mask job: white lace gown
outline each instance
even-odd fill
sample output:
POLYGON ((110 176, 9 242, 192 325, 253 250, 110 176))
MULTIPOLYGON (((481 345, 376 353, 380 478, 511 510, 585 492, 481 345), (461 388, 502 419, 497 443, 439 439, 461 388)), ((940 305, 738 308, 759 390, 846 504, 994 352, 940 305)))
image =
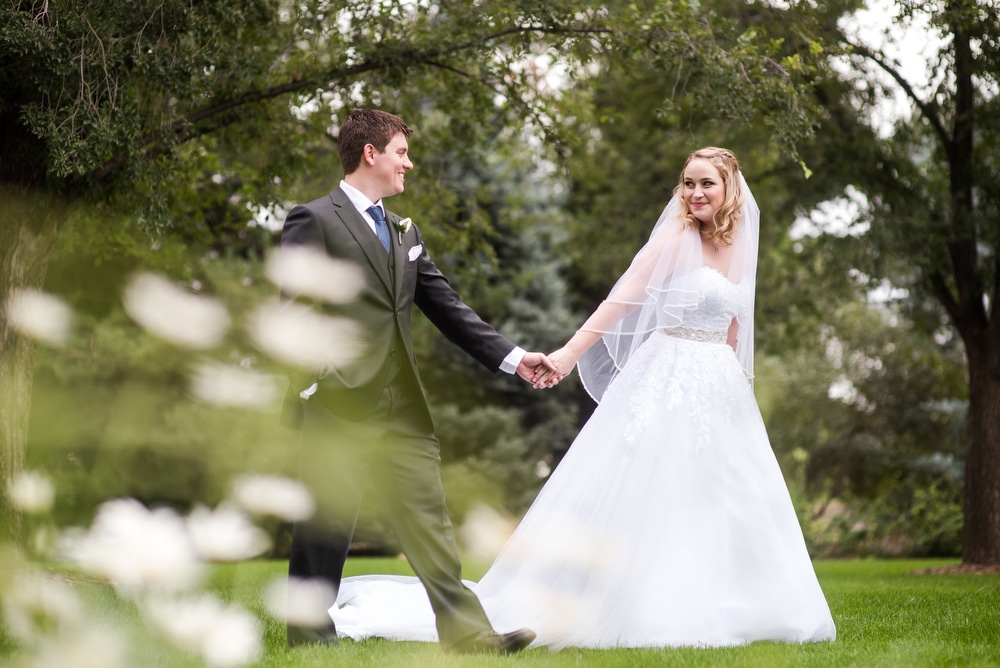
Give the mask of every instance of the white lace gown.
MULTIPOLYGON (((835 639, 835 625, 810 561, 794 509, 771 447, 751 388, 724 336, 737 308, 738 293, 723 275, 707 267, 699 271, 703 301, 681 331, 654 333, 616 379, 486 575, 473 586, 495 628, 501 632, 526 627, 537 631, 536 646, 568 647, 729 646, 763 640, 802 642, 835 639)), ((434 618, 422 585, 413 577, 364 576, 344 579, 337 603, 330 612, 340 634, 357 639, 376 636, 399 640, 436 641, 434 618)))

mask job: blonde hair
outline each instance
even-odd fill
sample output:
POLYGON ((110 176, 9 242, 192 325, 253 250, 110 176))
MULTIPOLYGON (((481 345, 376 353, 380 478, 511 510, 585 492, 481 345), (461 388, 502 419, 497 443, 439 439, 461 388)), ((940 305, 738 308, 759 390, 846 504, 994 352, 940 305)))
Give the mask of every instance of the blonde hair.
POLYGON ((680 203, 679 219, 683 220, 692 228, 698 230, 709 239, 716 238, 724 245, 730 245, 737 227, 741 219, 745 197, 740 183, 738 162, 734 154, 727 149, 715 147, 706 147, 693 152, 687 157, 680 175, 678 184, 672 193, 680 203), (725 190, 724 202, 714 214, 715 229, 711 234, 705 235, 704 224, 694 216, 682 195, 684 184, 684 172, 693 159, 705 159, 719 171, 725 190))

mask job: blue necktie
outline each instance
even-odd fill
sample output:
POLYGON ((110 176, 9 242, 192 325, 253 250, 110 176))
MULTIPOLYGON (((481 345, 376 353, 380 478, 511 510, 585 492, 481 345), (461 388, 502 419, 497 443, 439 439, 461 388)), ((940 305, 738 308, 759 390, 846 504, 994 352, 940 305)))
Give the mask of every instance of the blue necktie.
POLYGON ((375 229, 379 240, 382 244, 388 254, 390 247, 390 236, 385 218, 381 208, 373 205, 366 210, 372 217, 375 223, 375 229))

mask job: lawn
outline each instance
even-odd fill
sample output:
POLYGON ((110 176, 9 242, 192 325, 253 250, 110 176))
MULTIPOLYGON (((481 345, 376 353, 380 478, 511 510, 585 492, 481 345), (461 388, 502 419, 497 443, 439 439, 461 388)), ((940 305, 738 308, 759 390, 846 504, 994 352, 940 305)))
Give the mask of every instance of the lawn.
MULTIPOLYGON (((1000 575, 915 575, 914 571, 951 562, 920 560, 816 561, 816 568, 837 625, 838 635, 836 642, 801 645, 759 643, 737 648, 703 649, 684 648, 674 649, 564 650, 556 653, 541 648, 512 657, 471 657, 446 655, 437 646, 424 643, 398 643, 374 640, 357 643, 346 641, 336 648, 285 648, 282 626, 270 623, 266 632, 267 653, 260 665, 275 668, 307 668, 323 666, 523 666, 560 668, 574 666, 617 667, 662 666, 694 667, 757 666, 866 666, 918 667, 923 666, 1000 666, 1000 575)), ((349 573, 409 572, 405 562, 397 559, 360 559, 349 562, 349 573)), ((260 562, 234 567, 246 585, 281 572, 285 565, 260 562)), ((253 586, 233 590, 249 604, 253 594, 253 586)), ((476 578, 480 570, 472 565, 469 575, 476 578)))
MULTIPOLYGON (((837 624, 838 636, 836 642, 800 645, 758 643, 738 648, 694 649, 530 650, 515 656, 456 656, 443 653, 436 644, 392 642, 374 639, 361 642, 344 641, 337 647, 285 647, 284 626, 266 616, 261 598, 262 586, 285 573, 285 562, 255 561, 217 568, 208 586, 225 599, 240 603, 264 619, 265 652, 258 666, 269 668, 314 668, 335 666, 408 667, 460 667, 529 666, 538 668, 675 666, 680 667, 766 667, 849 666, 877 667, 1000 666, 1000 574, 974 575, 920 575, 915 570, 952 563, 939 560, 847 560, 816 562, 816 569, 837 624)), ((139 626, 136 609, 116 596, 108 587, 84 582, 80 586, 90 605, 116 625, 130 629, 135 641, 124 665, 160 668, 199 666, 201 662, 166 648, 163 642, 139 626)), ((380 572, 410 573, 405 560, 365 558, 348 561, 348 574, 380 572)), ((0 663, 11 657, 12 646, 0 642, 0 663)), ((469 564, 466 575, 474 579, 481 574, 483 565, 469 564)))

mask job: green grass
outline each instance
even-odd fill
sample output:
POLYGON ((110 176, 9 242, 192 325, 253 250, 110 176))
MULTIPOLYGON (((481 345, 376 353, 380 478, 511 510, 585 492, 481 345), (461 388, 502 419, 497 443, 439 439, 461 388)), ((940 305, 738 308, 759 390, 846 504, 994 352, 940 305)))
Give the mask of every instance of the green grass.
MULTIPOLYGON (((677 666, 682 667, 780 667, 831 666, 888 667, 1000 666, 1000 575, 915 575, 914 570, 951 563, 939 560, 847 560, 816 562, 816 569, 837 625, 838 635, 836 642, 799 645, 756 643, 745 647, 710 649, 673 649, 561 650, 534 649, 515 656, 456 656, 443 653, 436 644, 392 642, 375 639, 360 642, 344 641, 336 648, 312 647, 286 648, 283 626, 265 616, 259 593, 263 585, 286 572, 284 562, 256 561, 218 568, 209 586, 225 598, 239 602, 259 614, 264 620, 266 651, 259 665, 268 668, 314 668, 334 666, 409 667, 536 667, 540 668, 677 666)), ((402 559, 350 559, 347 574, 412 572, 402 559)), ((103 612, 117 618, 115 623, 139 624, 134 610, 126 611, 106 589, 92 584, 91 598, 101 604, 103 612)), ((173 666, 199 665, 173 653, 166 658, 161 650, 144 653, 142 665, 173 666)), ((475 580, 482 572, 482 564, 467 567, 467 575, 475 580)))
MULTIPOLYGON (((336 648, 284 648, 282 626, 269 624, 267 632, 268 653, 260 665, 275 668, 337 666, 524 666, 558 668, 574 666, 617 667, 652 666, 704 667, 899 666, 1000 666, 1000 575, 914 575, 912 571, 951 562, 922 560, 912 561, 853 560, 816 562, 816 569, 838 628, 836 642, 799 645, 760 643, 734 648, 706 649, 681 648, 673 649, 563 650, 555 653, 541 648, 513 657, 469 657, 446 655, 435 645, 423 643, 398 643, 376 640, 357 643, 346 641, 336 648)), ((398 559, 362 559, 349 562, 350 574, 377 572, 409 573, 406 562, 398 559)), ((248 578, 250 567, 279 574, 285 565, 254 564, 235 567, 248 578)), ((481 566, 467 569, 474 579, 481 575, 481 566)))

